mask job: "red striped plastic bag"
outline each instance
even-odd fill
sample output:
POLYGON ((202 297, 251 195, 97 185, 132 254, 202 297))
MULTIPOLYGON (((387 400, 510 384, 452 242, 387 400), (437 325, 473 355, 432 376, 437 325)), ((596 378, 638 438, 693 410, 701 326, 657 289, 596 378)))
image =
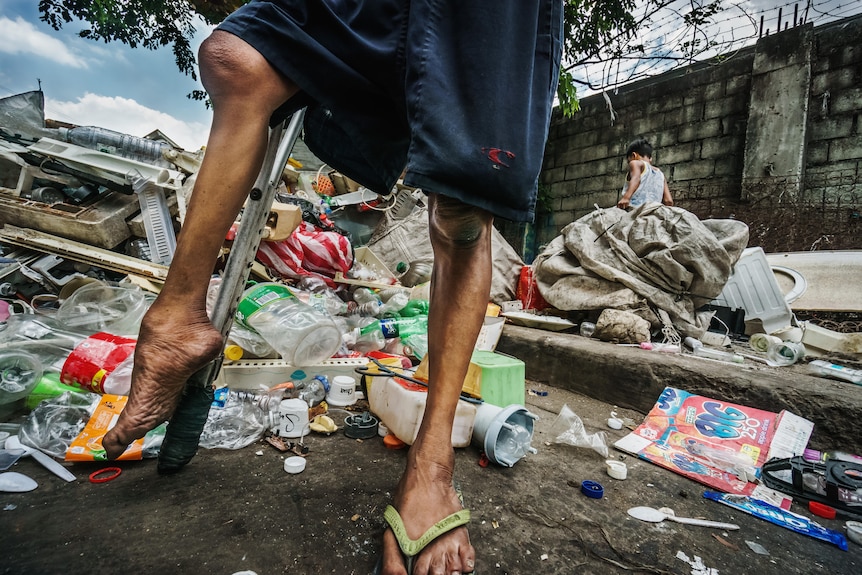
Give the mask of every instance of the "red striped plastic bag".
POLYGON ((274 242, 261 242, 256 258, 276 274, 284 278, 299 279, 305 276, 321 277, 330 287, 336 287, 332 279, 338 271, 346 275, 354 263, 353 250, 348 238, 336 232, 323 230, 304 220, 297 229, 285 240, 274 242))

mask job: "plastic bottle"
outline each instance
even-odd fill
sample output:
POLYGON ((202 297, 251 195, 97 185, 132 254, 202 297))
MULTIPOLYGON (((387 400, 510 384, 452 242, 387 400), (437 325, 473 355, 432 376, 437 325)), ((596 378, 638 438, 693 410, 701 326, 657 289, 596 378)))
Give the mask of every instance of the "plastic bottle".
POLYGON ((433 268, 433 263, 425 260, 414 260, 408 263, 403 261, 398 263, 396 267, 396 271, 399 275, 399 280, 402 285, 406 287, 412 287, 430 281, 433 268))
POLYGON ((823 360, 813 360, 808 365, 809 370, 814 374, 819 376, 838 379, 859 385, 862 385, 862 370, 849 368, 844 366, 837 365, 823 360))
POLYGON ((704 347, 702 342, 692 337, 686 337, 684 342, 687 347, 692 350, 693 355, 700 357, 731 363, 744 363, 744 358, 740 355, 725 351, 704 347))
POLYGON ((409 299, 406 305, 398 312, 401 317, 406 317, 427 316, 429 311, 429 301, 425 299, 409 299))
POLYGON ((206 448, 239 449, 252 443, 261 437, 267 429, 275 427, 278 422, 278 409, 281 398, 279 394, 238 390, 234 390, 225 387, 215 390, 214 399, 200 438, 200 446, 206 448))
POLYGON ((304 401, 311 407, 318 405, 325 399, 330 387, 329 379, 322 375, 318 375, 302 383, 298 390, 298 398, 304 401))
POLYGON ((293 365, 310 365, 319 363, 331 357, 341 345, 341 334, 332 318, 301 302, 285 285, 273 283, 264 283, 249 288, 243 295, 237 307, 236 318, 239 323, 257 332, 284 360, 293 365))
POLYGON ((389 298, 380 308, 378 315, 385 317, 390 317, 396 315, 400 315, 400 311, 406 307, 409 302, 409 295, 404 292, 398 292, 393 294, 389 298))
POLYGON ((364 353, 383 349, 387 340, 400 337, 404 341, 414 336, 427 333, 427 316, 418 316, 402 318, 387 318, 370 321, 355 329, 356 340, 354 350, 364 353))
MULTIPOLYGON (((228 335, 228 344, 225 348, 232 346, 238 347, 242 350, 241 357, 256 358, 271 358, 277 355, 275 351, 262 336, 257 333, 238 324, 233 324, 228 335)), ((236 357, 233 361, 240 359, 236 357)))
POLYGON ((380 299, 376 293, 372 290, 368 288, 362 287, 358 287, 353 293, 353 298, 357 303, 361 305, 366 303, 375 302, 379 304, 382 303, 380 299))
POLYGON ((173 149, 168 144, 158 141, 129 135, 96 126, 81 126, 73 128, 59 128, 60 137, 66 141, 77 145, 143 162, 169 167, 171 164, 164 159, 163 151, 173 149))

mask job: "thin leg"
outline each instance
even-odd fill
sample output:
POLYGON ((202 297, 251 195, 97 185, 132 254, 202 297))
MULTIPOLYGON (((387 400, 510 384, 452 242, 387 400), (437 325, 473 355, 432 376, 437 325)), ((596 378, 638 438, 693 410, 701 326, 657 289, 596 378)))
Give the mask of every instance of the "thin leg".
POLYGON ((128 444, 169 418, 176 406, 184 385, 191 375, 217 356, 223 345, 222 335, 212 326, 205 313, 205 295, 217 256, 226 235, 253 184, 261 165, 267 141, 269 119, 274 110, 297 91, 295 86, 281 76, 252 48, 231 34, 217 31, 200 47, 201 78, 213 102, 213 121, 205 157, 197 177, 193 195, 164 288, 142 322, 137 348, 129 400, 116 425, 104 438, 103 445, 109 458, 119 457, 128 444))
MULTIPOLYGON (((457 404, 477 336, 481 327, 490 292, 492 262, 491 257, 491 227, 493 219, 489 213, 448 198, 431 194, 429 206, 429 225, 435 261, 432 278, 429 323, 429 390, 424 418, 416 439, 409 452, 407 464, 395 497, 395 506, 403 517, 408 535, 414 539, 445 516, 460 509, 461 505, 453 486, 454 456, 451 437, 457 404)), ((413 574, 472 572, 475 553, 465 528, 459 528, 441 537, 419 555, 413 568, 413 574)), ((384 536, 384 573, 392 575, 405 573, 396 540, 388 530, 384 536)))

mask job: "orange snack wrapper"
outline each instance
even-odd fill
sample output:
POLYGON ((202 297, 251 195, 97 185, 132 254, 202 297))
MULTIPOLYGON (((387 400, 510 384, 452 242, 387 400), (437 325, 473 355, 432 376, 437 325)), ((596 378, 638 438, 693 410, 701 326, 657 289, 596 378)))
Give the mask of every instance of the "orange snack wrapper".
MULTIPOLYGON (((128 399, 127 396, 105 394, 101 399, 85 427, 71 443, 66 452, 65 461, 107 461, 105 450, 102 446, 102 440, 107 432, 114 426, 128 399)), ((132 443, 116 460, 142 460, 144 437, 132 443)))

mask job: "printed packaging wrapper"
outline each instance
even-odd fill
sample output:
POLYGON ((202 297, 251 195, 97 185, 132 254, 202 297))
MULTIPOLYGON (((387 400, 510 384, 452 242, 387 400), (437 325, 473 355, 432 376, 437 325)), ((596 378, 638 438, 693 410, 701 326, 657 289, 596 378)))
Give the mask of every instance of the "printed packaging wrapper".
MULTIPOLYGON (((114 426, 128 399, 127 396, 105 394, 101 399, 85 427, 72 442, 65 453, 65 461, 105 461, 107 458, 102 444, 102 440, 107 432, 114 426)), ((116 460, 141 460, 143 456, 143 447, 146 438, 141 438, 132 443, 116 460)))
MULTIPOLYGON (((768 460, 770 448, 778 433, 779 444, 789 443, 780 424, 783 414, 788 413, 787 421, 803 419, 786 412, 780 414, 704 397, 671 387, 667 387, 641 424, 632 432, 615 443, 615 447, 720 491, 750 496, 758 487, 755 482, 760 475, 763 464, 768 460)), ((806 437, 795 439, 797 449, 805 449, 806 437)))

